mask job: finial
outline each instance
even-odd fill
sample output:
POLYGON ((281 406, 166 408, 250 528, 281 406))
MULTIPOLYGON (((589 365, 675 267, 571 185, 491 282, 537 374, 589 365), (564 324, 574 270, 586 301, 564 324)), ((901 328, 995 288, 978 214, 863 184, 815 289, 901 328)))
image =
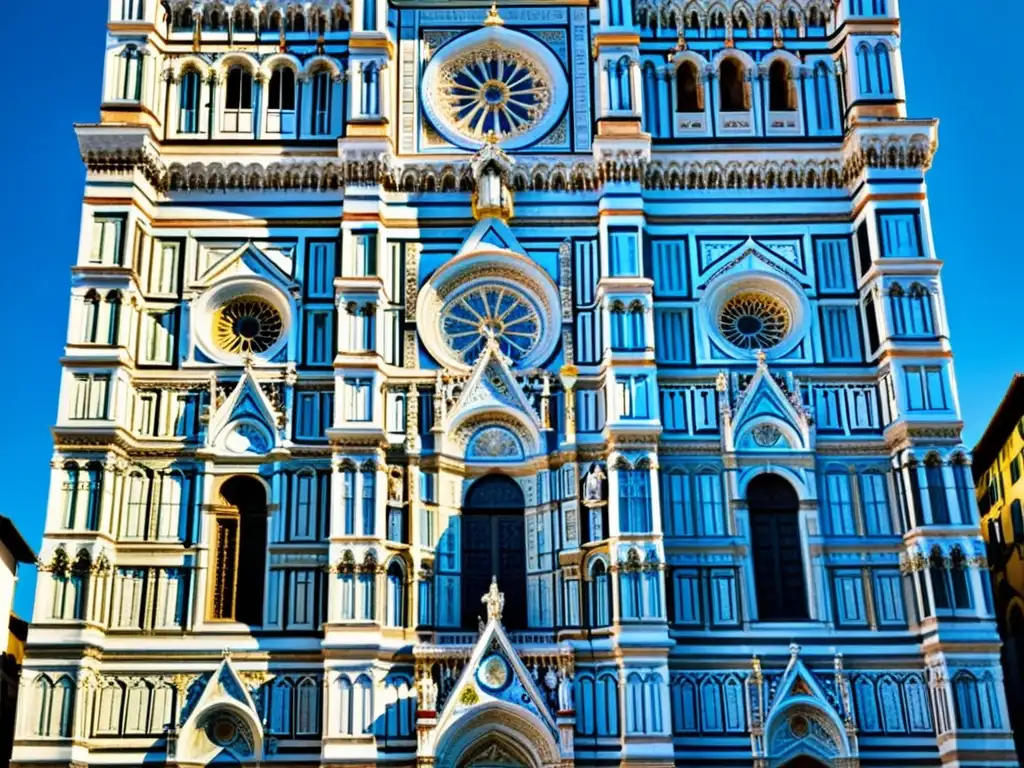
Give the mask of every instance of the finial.
POLYGON ((222 659, 230 659, 232 655, 232 650, 228 647, 222 648, 222 659))
POLYGON ((504 21, 499 14, 496 0, 494 0, 491 5, 488 15, 484 22, 484 26, 504 26, 504 21))
POLYGON ((793 641, 789 647, 790 653, 792 658, 796 658, 799 654, 801 650, 801 646, 793 641))
POLYGON ((493 129, 489 129, 485 136, 485 142, 490 145, 496 145, 500 142, 500 138, 493 129))
POLYGON ((767 356, 763 349, 758 349, 756 352, 756 358, 758 367, 766 367, 767 356))

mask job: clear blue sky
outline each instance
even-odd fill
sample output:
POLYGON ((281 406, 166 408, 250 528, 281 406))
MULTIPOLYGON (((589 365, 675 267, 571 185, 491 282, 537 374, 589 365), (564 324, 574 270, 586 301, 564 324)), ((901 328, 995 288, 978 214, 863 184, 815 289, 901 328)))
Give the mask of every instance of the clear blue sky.
MULTIPOLYGON (((76 253, 84 175, 72 124, 98 120, 106 1, 63 2, 60 12, 47 15, 44 37, 9 35, 10 61, 31 62, 60 51, 60 69, 36 69, 37 76, 0 78, 0 104, 4 104, 0 140, 7 157, 4 175, 8 237, 0 271, 9 298, 0 304, 0 327, 8 328, 8 373, 0 381, 0 390, 7 404, 8 456, 0 466, 0 481, 6 490, 0 512, 13 518, 32 547, 40 547, 52 447, 49 429, 56 413, 60 356, 67 329, 69 270, 76 253)), ((962 6, 950 0, 903 0, 903 57, 911 117, 940 117, 940 150, 928 181, 937 253, 946 263, 943 275, 968 446, 974 445, 1015 371, 1024 370, 1023 329, 1016 313, 1024 284, 1024 259, 1008 241, 1022 214, 1019 184, 1024 175, 1024 154, 1017 150, 1021 114, 1017 63, 1011 46, 987 45, 984 67, 961 66, 950 58, 950 43, 963 33, 962 6)), ((34 29, 40 24, 35 3, 14 3, 8 10, 8 29, 34 29)), ((28 618, 34 585, 31 569, 24 569, 15 609, 28 618)))

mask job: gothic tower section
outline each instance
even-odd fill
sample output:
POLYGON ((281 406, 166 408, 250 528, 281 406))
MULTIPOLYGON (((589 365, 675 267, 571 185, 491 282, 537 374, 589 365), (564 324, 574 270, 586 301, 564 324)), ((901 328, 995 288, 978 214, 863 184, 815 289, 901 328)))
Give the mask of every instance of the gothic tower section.
POLYGON ((958 399, 924 179, 937 146, 937 122, 906 116, 897 0, 607 0, 438 3, 434 0, 111 0, 100 120, 76 127, 87 172, 36 604, 27 647, 14 763, 19 766, 161 764, 528 766, 1015 766, 958 399))

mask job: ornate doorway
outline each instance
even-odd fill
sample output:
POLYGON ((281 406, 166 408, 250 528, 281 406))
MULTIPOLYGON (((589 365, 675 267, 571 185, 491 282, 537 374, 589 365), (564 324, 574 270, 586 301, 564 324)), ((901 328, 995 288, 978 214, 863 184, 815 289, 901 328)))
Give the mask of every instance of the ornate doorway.
POLYGON ((462 514, 461 561, 462 628, 475 630, 483 613, 481 598, 488 590, 492 577, 496 577, 505 597, 503 623, 508 629, 526 628, 526 562, 524 512, 525 504, 522 491, 515 481, 503 475, 488 475, 475 483, 468 492, 462 514))
POLYGON ((777 474, 763 474, 751 480, 747 490, 755 584, 759 621, 800 621, 809 619, 799 524, 799 498, 792 485, 777 474))

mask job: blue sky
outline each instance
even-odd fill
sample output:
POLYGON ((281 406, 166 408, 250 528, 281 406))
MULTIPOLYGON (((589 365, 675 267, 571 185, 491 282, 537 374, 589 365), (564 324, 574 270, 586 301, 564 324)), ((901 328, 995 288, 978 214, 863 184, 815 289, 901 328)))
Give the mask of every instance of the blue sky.
MULTIPOLYGON (((8 409, 8 456, 0 466, 0 481, 6 490, 0 512, 14 519, 28 542, 37 549, 41 541, 52 446, 49 429, 56 415, 60 357, 67 329, 69 269, 76 255, 84 174, 72 125, 98 120, 106 2, 70 2, 46 18, 45 37, 10 35, 11 60, 31 62, 59 53, 60 68, 36 69, 33 77, 0 77, 0 104, 6 105, 0 125, 0 146, 6 147, 5 195, 8 225, 7 257, 0 259, 0 278, 10 294, 0 305, 0 326, 9 329, 8 372, 0 381, 0 388, 8 409)), ((1020 118, 1018 68, 1011 46, 987 46, 984 67, 965 66, 950 56, 949 43, 962 34, 963 8, 951 0, 900 0, 903 17, 903 53, 910 117, 940 117, 940 151, 927 178, 937 253, 945 262, 943 278, 968 446, 973 446, 999 401, 1013 373, 1024 368, 1017 312, 1024 280, 1024 260, 1008 240, 1021 215, 1018 184, 1024 176, 1024 155, 1018 150, 1020 118)), ((9 9, 8 29, 35 29, 39 22, 34 4, 15 3, 9 9)), ((34 580, 30 569, 24 569, 15 607, 24 617, 30 615, 34 580)))

